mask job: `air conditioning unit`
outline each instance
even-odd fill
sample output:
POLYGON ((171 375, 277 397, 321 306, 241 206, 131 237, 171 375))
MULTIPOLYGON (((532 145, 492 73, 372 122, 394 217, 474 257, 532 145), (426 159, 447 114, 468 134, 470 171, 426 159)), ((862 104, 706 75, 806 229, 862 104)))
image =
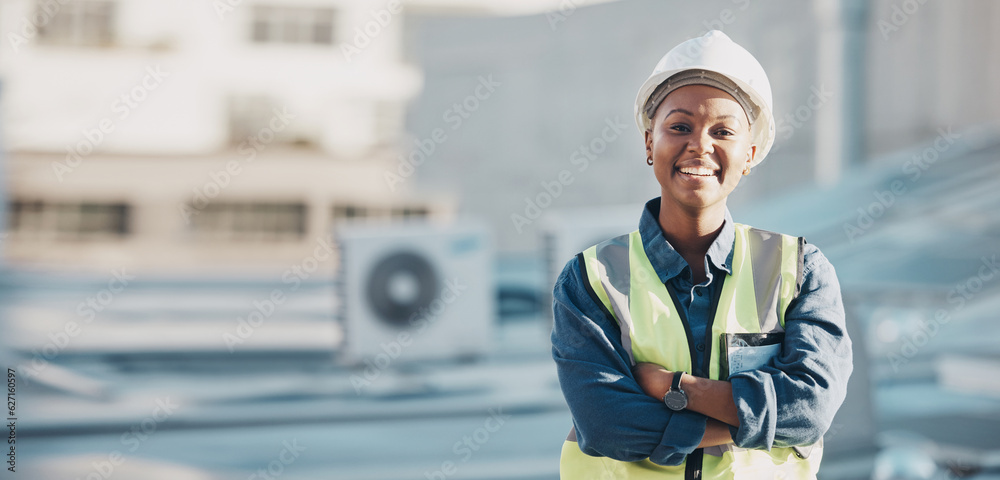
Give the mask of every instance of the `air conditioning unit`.
POLYGON ((379 355, 403 362, 431 360, 476 358, 488 353, 494 340, 495 304, 493 250, 491 239, 485 226, 478 223, 443 225, 405 222, 401 224, 376 225, 343 223, 338 225, 336 233, 340 250, 340 285, 345 332, 345 341, 340 357, 347 364, 360 364, 379 355))

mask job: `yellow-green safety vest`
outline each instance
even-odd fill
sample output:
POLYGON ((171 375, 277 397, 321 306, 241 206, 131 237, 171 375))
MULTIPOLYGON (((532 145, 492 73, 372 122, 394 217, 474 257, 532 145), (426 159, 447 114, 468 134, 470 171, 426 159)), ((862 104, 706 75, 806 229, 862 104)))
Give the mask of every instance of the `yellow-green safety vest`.
MULTIPOLYGON (((645 252, 639 231, 613 238, 587 249, 580 255, 586 276, 585 281, 619 325, 622 343, 632 365, 641 362, 656 363, 671 371, 680 371, 707 378, 725 380, 721 340, 724 333, 767 333, 784 331, 785 312, 801 288, 803 239, 736 224, 731 275, 722 277, 723 285, 713 302, 715 313, 707 328, 713 341, 706 342, 703 364, 708 371, 693 371, 695 349, 687 321, 676 304, 677 299, 660 280, 645 252)), ((605 457, 589 456, 580 450, 574 429, 563 444, 560 465, 560 478, 564 480, 615 479, 648 480, 679 479, 815 479, 822 456, 822 440, 811 447, 798 448, 746 449, 731 444, 694 450, 679 466, 661 466, 650 461, 624 462, 605 457)))

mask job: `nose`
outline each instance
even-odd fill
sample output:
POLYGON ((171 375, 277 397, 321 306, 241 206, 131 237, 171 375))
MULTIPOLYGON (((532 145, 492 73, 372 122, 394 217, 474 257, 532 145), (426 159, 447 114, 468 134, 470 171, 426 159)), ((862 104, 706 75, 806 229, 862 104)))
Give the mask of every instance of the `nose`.
POLYGON ((688 151, 695 154, 699 155, 699 156, 713 153, 714 149, 714 140, 708 131, 701 131, 691 135, 688 142, 688 151))

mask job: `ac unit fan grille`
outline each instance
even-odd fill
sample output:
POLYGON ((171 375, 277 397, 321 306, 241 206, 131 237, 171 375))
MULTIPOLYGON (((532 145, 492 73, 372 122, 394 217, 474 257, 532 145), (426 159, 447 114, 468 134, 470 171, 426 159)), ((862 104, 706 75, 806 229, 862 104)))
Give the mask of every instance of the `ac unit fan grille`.
POLYGON ((406 327, 413 316, 422 310, 427 309, 439 293, 441 283, 438 275, 431 263, 424 256, 411 252, 397 252, 388 255, 377 261, 366 283, 366 296, 370 307, 384 322, 395 327, 406 327), (394 291, 392 283, 400 277, 410 277, 416 291, 409 295, 400 295, 394 291))

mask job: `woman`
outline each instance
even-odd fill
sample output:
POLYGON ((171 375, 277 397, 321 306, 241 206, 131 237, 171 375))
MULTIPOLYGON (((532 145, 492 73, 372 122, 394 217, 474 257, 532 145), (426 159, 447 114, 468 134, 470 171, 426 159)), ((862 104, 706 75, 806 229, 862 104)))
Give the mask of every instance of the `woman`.
POLYGON ((819 250, 802 239, 734 224, 725 202, 735 187, 766 156, 774 137, 770 87, 764 71, 751 54, 717 30, 679 44, 662 58, 636 97, 636 120, 645 139, 646 160, 661 187, 661 196, 646 203, 637 230, 587 249, 567 264, 554 288, 553 356, 575 426, 563 446, 560 470, 563 479, 815 478, 822 455, 822 437, 844 399, 853 361, 835 270, 819 250))

